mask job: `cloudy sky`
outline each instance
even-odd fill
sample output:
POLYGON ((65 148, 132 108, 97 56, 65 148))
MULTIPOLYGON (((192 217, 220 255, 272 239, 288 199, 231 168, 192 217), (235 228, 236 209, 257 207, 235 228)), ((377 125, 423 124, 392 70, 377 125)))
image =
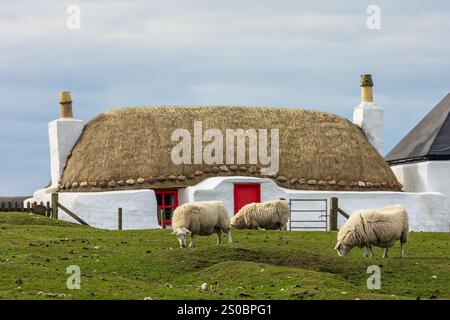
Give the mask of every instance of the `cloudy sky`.
POLYGON ((352 110, 359 102, 359 74, 372 73, 375 84, 375 101, 385 109, 385 154, 389 151, 420 119, 450 91, 450 3, 441 0, 363 1, 238 0, 70 1, 0 1, 0 195, 26 195, 45 185, 50 178, 47 123, 58 116, 58 91, 72 90, 75 116, 86 121, 106 109, 135 105, 241 105, 297 107, 327 111, 351 118, 352 110), (66 27, 68 5, 78 5, 81 10, 81 30, 71 30, 66 27), (366 25, 368 5, 377 5, 381 10, 381 30, 369 30, 366 25))

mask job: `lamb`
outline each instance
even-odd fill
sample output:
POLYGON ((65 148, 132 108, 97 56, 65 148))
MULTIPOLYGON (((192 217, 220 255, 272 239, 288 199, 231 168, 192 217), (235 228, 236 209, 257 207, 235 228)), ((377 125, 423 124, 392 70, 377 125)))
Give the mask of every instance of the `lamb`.
POLYGON ((400 205, 394 205, 376 209, 359 210, 353 213, 345 224, 338 232, 337 241, 335 248, 340 256, 345 256, 356 246, 360 248, 365 247, 363 258, 369 257, 368 250, 370 250, 371 256, 374 256, 372 245, 384 248, 383 258, 387 258, 388 249, 393 246, 396 240, 400 240, 401 249, 400 256, 402 259, 404 255, 404 245, 408 239, 409 225, 407 212, 404 206, 400 205))
POLYGON ((279 230, 283 230, 285 227, 289 218, 290 212, 289 206, 284 199, 281 198, 276 200, 263 203, 250 203, 241 208, 231 220, 231 227, 238 229, 260 229, 279 230))
POLYGON ((217 236, 217 246, 221 245, 222 232, 227 233, 228 237, 228 242, 232 243, 231 231, 229 214, 223 202, 217 201, 205 201, 201 202, 197 202, 184 204, 176 208, 173 214, 172 221, 172 234, 177 236, 181 248, 185 248, 188 234, 192 235, 189 247, 194 247, 194 235, 206 236, 215 233, 217 236))

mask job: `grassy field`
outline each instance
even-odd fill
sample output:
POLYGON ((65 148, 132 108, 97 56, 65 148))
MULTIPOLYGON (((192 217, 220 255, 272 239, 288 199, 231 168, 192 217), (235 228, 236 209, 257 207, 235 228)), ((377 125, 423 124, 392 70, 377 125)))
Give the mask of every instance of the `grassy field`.
POLYGON ((195 249, 178 249, 178 243, 168 230, 116 231, 99 230, 23 213, 0 213, 0 299, 246 299, 450 299, 450 233, 411 233, 410 241, 406 247, 406 259, 398 259, 398 243, 391 251, 391 258, 381 259, 381 249, 375 249, 376 259, 361 259, 362 249, 354 249, 348 257, 338 257, 333 249, 336 237, 335 232, 234 231, 234 244, 216 248, 215 237, 198 238, 195 249), (78 265, 82 271, 81 290, 69 290, 66 286, 67 277, 66 268, 71 265, 78 265), (369 290, 366 285, 368 265, 377 264, 381 267, 381 290, 369 290), (202 283, 207 283, 207 290, 201 290, 202 283))

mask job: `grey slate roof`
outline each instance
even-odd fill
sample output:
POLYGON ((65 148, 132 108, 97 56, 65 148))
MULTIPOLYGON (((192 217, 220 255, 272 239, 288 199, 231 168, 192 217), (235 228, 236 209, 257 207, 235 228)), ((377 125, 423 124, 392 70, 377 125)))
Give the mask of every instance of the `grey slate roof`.
POLYGON ((446 94, 448 95, 429 113, 385 156, 389 164, 397 164, 407 162, 414 162, 432 160, 450 160, 450 94, 446 94))

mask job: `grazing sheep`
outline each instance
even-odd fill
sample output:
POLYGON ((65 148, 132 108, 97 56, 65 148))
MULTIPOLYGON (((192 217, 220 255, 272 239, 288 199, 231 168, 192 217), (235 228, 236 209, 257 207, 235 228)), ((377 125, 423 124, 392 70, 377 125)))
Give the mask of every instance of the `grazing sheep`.
POLYGON ((283 199, 276 200, 263 203, 250 203, 241 208, 231 220, 231 227, 238 229, 260 229, 279 230, 283 230, 287 223, 290 213, 288 203, 283 199))
POLYGON ((356 246, 360 248, 365 247, 363 257, 365 258, 369 255, 367 250, 370 250, 371 256, 374 256, 372 245, 384 248, 383 258, 387 257, 388 249, 393 246, 396 240, 400 240, 401 250, 400 257, 403 258, 404 252, 404 245, 407 241, 409 228, 407 210, 401 205, 394 205, 376 209, 360 210, 353 213, 343 227, 339 231, 335 248, 340 256, 345 256, 356 246))
POLYGON ((191 236, 191 241, 189 247, 194 247, 194 235, 206 236, 216 232, 217 238, 217 245, 221 245, 222 232, 227 233, 229 243, 232 243, 230 221, 228 212, 223 202, 217 201, 204 201, 184 204, 176 208, 173 214, 172 223, 173 235, 177 235, 180 244, 180 248, 186 247, 186 239, 189 233, 191 236))

